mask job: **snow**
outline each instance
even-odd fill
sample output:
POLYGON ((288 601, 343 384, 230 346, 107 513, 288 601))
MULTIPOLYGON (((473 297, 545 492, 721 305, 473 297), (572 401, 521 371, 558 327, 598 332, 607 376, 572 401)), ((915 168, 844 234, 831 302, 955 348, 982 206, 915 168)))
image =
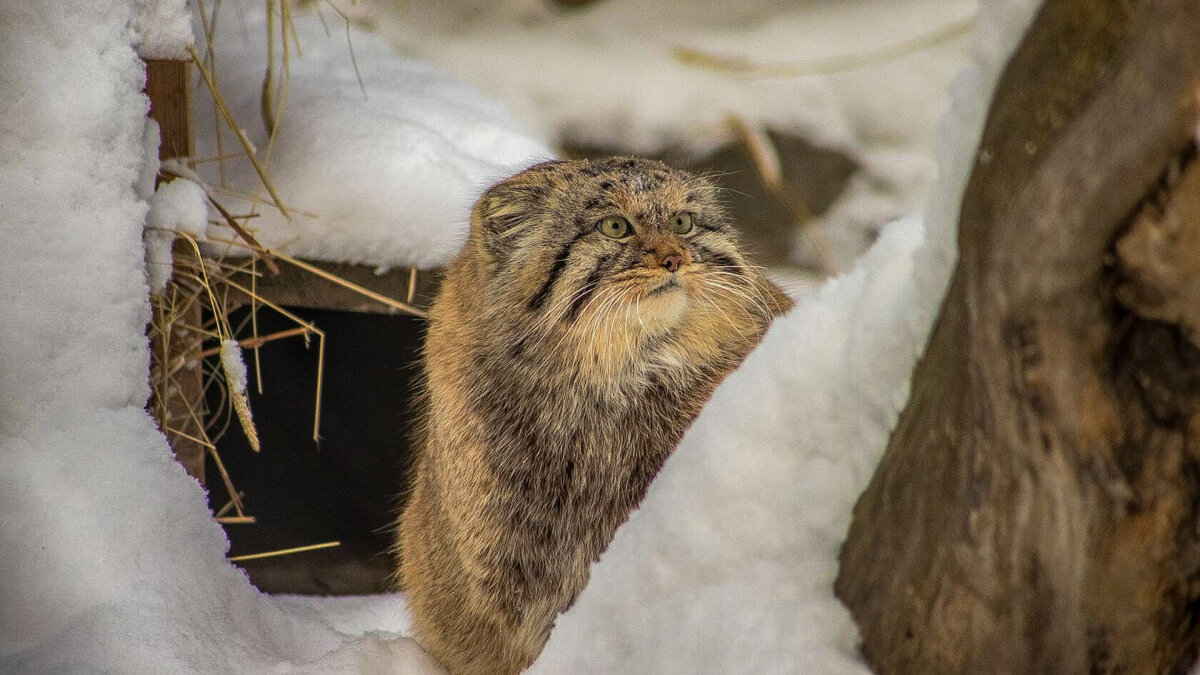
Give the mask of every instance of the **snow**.
POLYGON ((280 595, 275 597, 281 607, 291 607, 298 611, 316 611, 336 630, 347 635, 361 635, 372 632, 405 635, 411 633, 411 621, 403 593, 352 597, 330 597, 287 595, 280 595))
POLYGON ((193 36, 191 28, 191 16, 188 0, 135 0, 136 13, 133 22, 134 39, 133 43, 140 57, 146 60, 158 59, 171 60, 180 60, 190 58, 186 48, 193 45, 193 36))
MULTIPOLYGON (((438 673, 407 633, 409 620, 400 596, 321 600, 262 596, 224 558, 229 544, 208 513, 202 489, 179 467, 146 411, 148 290, 142 241, 148 213, 146 108, 134 24, 142 5, 120 0, 64 0, 50 8, 0 3, 0 90, 11 93, 0 123, 0 344, 0 549, 0 673, 154 672, 438 673)), ((926 338, 952 266, 958 204, 997 73, 1036 6, 1031 0, 993 0, 982 7, 975 68, 958 80, 938 146, 940 172, 923 217, 894 223, 855 268, 806 297, 773 327, 759 349, 721 386, 632 518, 594 568, 592 582, 560 622, 534 672, 745 672, 860 673, 854 626, 830 590, 852 505, 865 484, 906 399, 909 375, 926 338)), ((322 102, 330 78, 306 94, 301 70, 294 73, 293 99, 311 101, 288 112, 300 128, 315 126, 323 109, 343 123, 312 143, 389 149, 358 158, 378 172, 365 176, 345 157, 311 191, 354 195, 342 208, 363 218, 361 240, 327 210, 321 221, 339 234, 323 239, 294 221, 295 247, 384 264, 438 260, 461 233, 462 203, 490 172, 528 160, 536 145, 515 135, 486 100, 417 63, 387 60, 381 47, 360 35, 354 42, 371 98, 366 106, 350 82, 322 102), (408 111, 384 124, 385 87, 371 82, 383 73, 405 82, 408 111), (398 206, 414 217, 394 225, 410 239, 379 231, 378 215, 398 206), (393 138, 370 137, 384 129, 408 139, 422 162, 407 164, 393 138), (362 249, 374 235, 383 254, 362 249), (424 187, 436 196, 423 203, 414 195, 424 187), (433 118, 454 111, 453 126, 433 118), (420 222, 437 232, 410 232, 420 222)), ((318 39, 302 36, 318 70, 347 79, 318 39)), ((290 186, 283 157, 302 158, 304 141, 275 144, 281 186, 290 186)), ((221 76, 236 77, 241 63, 230 55, 221 76)))
MULTIPOLYGON (((524 167, 552 157, 550 149, 526 135, 500 105, 424 62, 398 58, 382 38, 352 27, 348 34, 337 14, 295 13, 294 20, 303 57, 290 56, 290 81, 273 145, 262 120, 260 99, 266 63, 266 22, 261 3, 237 5, 219 14, 214 30, 219 85, 224 99, 266 162, 272 183, 291 212, 290 221, 273 207, 262 207, 252 225, 261 244, 310 259, 369 264, 383 268, 402 265, 426 268, 447 264, 466 236, 471 205, 487 186, 524 167)), ((197 95, 197 154, 203 158, 219 155, 210 97, 206 89, 197 95)), ((227 188, 268 197, 249 161, 225 161, 227 188)), ((211 184, 220 184, 219 166, 213 162, 200 167, 211 184)), ((228 127, 223 127, 223 149, 230 154, 238 143, 228 127)), ((251 206, 226 197, 223 202, 234 213, 245 213, 251 206)))
POLYGON ((160 164, 158 157, 161 136, 161 132, 158 124, 154 119, 146 117, 142 142, 143 155, 141 168, 135 184, 136 195, 141 199, 148 199, 155 193, 155 183, 160 164))
POLYGON ((244 397, 247 384, 247 370, 237 341, 232 339, 223 339, 221 343, 220 359, 225 372, 230 381, 231 389, 244 397))
POLYGON ((194 237, 203 237, 207 227, 207 215, 206 196, 203 189, 193 181, 182 178, 176 178, 159 186, 150 202, 150 208, 147 220, 147 227, 166 229, 188 234, 194 237))
MULTIPOLYGON (((160 293, 166 286, 172 273, 173 257, 172 245, 177 233, 185 233, 196 238, 203 238, 208 227, 206 196, 201 186, 187 179, 178 178, 161 184, 151 197, 144 238, 146 265, 148 284, 152 293, 160 293)), ((157 125, 148 119, 147 129, 154 129, 148 136, 158 140, 157 125)), ((137 190, 141 197, 143 187, 137 190)), ((153 164, 157 168, 156 160, 153 164)))
POLYGON ((730 137, 724 118, 731 114, 778 129, 795 131, 830 145, 855 145, 855 137, 894 138, 928 146, 933 142, 935 120, 945 100, 940 91, 966 59, 969 39, 957 39, 904 57, 829 75, 814 71, 798 77, 749 77, 684 63, 673 52, 678 47, 765 64, 815 65, 825 59, 870 54, 885 46, 900 45, 971 17, 977 4, 969 0, 886 0, 792 3, 764 0, 730 3, 717 0, 649 3, 632 0, 606 0, 581 11, 562 13, 521 0, 492 2, 492 12, 467 11, 447 4, 366 3, 359 11, 402 50, 437 61, 513 107, 522 119, 533 120, 542 136, 652 153, 677 144, 699 153, 730 137))
POLYGON ((221 339, 220 359, 225 376, 231 404, 240 423, 246 432, 250 446, 257 453, 260 449, 258 437, 254 430, 253 418, 249 405, 247 394, 247 371, 238 342, 229 338, 221 339))
POLYGON ((174 235, 168 232, 148 230, 144 233, 145 262, 147 274, 147 283, 151 293, 158 294, 165 290, 170 279, 174 263, 173 248, 174 235))

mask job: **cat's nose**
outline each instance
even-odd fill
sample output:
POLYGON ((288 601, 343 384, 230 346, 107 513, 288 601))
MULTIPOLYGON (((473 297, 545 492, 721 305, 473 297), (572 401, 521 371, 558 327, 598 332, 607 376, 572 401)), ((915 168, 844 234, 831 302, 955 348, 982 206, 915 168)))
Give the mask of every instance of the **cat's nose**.
POLYGON ((682 255, 672 254, 662 258, 661 262, 661 266, 665 268, 670 272, 676 272, 684 263, 682 255))

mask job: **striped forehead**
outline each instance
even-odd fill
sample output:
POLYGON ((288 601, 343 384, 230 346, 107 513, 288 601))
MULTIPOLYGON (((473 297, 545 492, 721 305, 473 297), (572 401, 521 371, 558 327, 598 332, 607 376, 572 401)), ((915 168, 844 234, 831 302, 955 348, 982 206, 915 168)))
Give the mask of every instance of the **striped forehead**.
POLYGON ((583 197, 578 205, 586 215, 594 215, 594 212, 607 210, 619 212, 636 220, 665 219, 677 211, 687 208, 689 204, 689 189, 680 177, 663 171, 625 171, 620 173, 600 174, 578 190, 583 197))
POLYGON ((536 176, 560 184, 585 179, 620 181, 638 190, 653 189, 673 177, 677 179, 683 174, 658 161, 641 159, 619 157, 603 160, 580 160, 547 162, 530 167, 515 178, 536 176))
POLYGON ((648 227, 654 223, 663 223, 681 210, 702 211, 709 207, 714 207, 703 182, 654 160, 618 157, 601 160, 581 160, 548 162, 534 166, 511 179, 511 183, 519 185, 543 211, 550 230, 563 233, 590 227, 596 219, 609 215, 623 215, 648 227))

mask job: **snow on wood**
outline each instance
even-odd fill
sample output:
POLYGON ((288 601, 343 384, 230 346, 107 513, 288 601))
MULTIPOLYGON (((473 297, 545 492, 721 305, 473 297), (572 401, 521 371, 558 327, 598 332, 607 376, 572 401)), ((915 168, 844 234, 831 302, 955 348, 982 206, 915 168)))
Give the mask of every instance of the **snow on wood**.
POLYGON ((134 34, 134 45, 139 55, 146 60, 184 60, 188 58, 186 48, 194 43, 191 27, 191 14, 188 0, 134 0, 135 12, 132 27, 134 34))
POLYGON ((148 284, 152 293, 158 293, 164 290, 172 274, 174 261, 172 249, 176 233, 185 233, 201 239, 208 225, 206 199, 203 189, 194 182, 184 179, 176 179, 160 186, 150 200, 150 208, 147 218, 145 238, 146 266, 148 284))
MULTIPOLYGON (((288 82, 275 99, 282 104, 273 144, 262 119, 261 92, 267 62, 266 21, 260 5, 220 13, 214 29, 217 83, 237 122, 242 125, 292 216, 290 220, 270 205, 261 207, 253 225, 262 244, 305 259, 366 264, 384 268, 403 265, 427 268, 446 264, 464 240, 471 203, 489 184, 528 165, 553 157, 550 149, 526 135, 500 105, 428 64, 398 56, 381 38, 345 24, 336 14, 295 13, 296 39, 304 56, 291 51, 288 82)), ((232 131, 222 126, 223 144, 219 149, 208 92, 198 93, 196 153, 207 158, 236 151, 232 131)), ((262 193, 259 177, 245 159, 203 164, 201 173, 215 186, 225 170, 226 186, 243 193, 262 193)), ((233 211, 246 212, 236 199, 223 199, 233 211)))

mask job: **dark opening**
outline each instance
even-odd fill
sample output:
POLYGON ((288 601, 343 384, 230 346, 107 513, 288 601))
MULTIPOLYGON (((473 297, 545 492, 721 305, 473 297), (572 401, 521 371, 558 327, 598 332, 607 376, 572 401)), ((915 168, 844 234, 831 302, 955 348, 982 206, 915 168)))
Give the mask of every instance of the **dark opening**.
MULTIPOLYGON (((252 350, 244 350, 251 409, 261 443, 261 453, 253 453, 236 419, 231 418, 218 387, 210 385, 206 399, 217 430, 229 423, 215 445, 254 524, 224 524, 231 543, 230 557, 334 541, 342 542, 339 547, 237 563, 261 591, 272 593, 330 594, 363 594, 384 591, 391 571, 392 524, 399 511, 407 467, 424 321, 413 317, 292 308, 293 312, 326 332, 320 444, 312 439, 318 356, 315 338, 307 349, 300 336, 269 342, 260 348, 263 394, 258 394, 252 350)), ((230 500, 212 456, 205 467, 210 506, 215 513, 230 500)), ((258 334, 263 335, 296 327, 295 323, 269 310, 259 309, 258 334)), ((236 328, 247 316, 247 308, 230 314, 230 324, 236 328)))

